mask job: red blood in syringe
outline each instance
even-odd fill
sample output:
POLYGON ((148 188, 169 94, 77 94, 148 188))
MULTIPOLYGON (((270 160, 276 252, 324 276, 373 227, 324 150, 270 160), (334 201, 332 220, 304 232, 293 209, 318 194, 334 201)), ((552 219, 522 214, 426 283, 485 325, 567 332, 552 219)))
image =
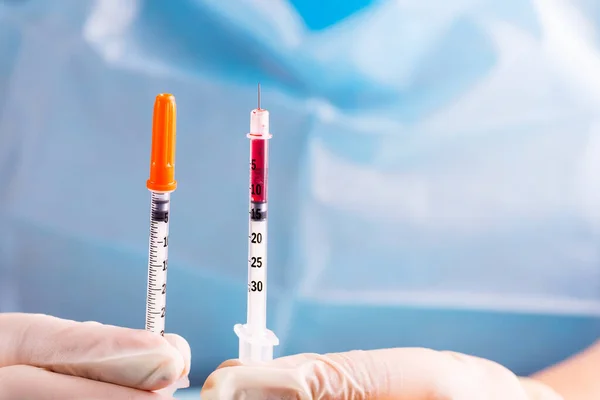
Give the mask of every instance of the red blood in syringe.
POLYGON ((268 160, 268 139, 257 139, 251 138, 250 143, 250 154, 251 158, 250 163, 250 194, 251 202, 266 203, 267 201, 268 160))

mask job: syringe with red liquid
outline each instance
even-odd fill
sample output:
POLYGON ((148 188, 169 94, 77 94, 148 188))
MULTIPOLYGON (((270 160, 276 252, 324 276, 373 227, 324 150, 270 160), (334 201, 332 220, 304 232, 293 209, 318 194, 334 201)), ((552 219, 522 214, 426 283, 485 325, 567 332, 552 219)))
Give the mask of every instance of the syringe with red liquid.
POLYGON ((273 332, 267 328, 266 320, 267 290, 267 226, 268 204, 268 172, 269 140, 272 136, 269 131, 269 112, 261 108, 260 101, 260 83, 258 89, 258 107, 251 112, 250 133, 246 134, 250 141, 250 151, 249 222, 247 319, 247 323, 235 325, 234 330, 239 338, 239 360, 245 364, 254 364, 273 360, 273 347, 279 344, 279 340, 273 332))

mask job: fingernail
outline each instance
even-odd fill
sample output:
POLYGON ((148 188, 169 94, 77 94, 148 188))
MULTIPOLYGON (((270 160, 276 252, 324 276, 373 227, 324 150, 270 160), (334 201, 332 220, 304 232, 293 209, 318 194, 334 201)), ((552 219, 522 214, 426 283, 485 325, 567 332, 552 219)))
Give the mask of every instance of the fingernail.
POLYGON ((177 387, 177 389, 182 389, 187 388, 190 386, 190 382, 188 376, 183 376, 177 381, 172 385, 177 387))

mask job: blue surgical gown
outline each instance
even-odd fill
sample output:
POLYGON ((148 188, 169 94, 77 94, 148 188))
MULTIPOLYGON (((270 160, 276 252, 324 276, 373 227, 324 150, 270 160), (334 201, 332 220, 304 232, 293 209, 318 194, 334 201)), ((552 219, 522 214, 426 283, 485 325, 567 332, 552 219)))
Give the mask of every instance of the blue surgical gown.
POLYGON ((145 0, 0 0, 0 301, 3 311, 44 312, 60 317, 144 328, 149 202, 147 187, 152 107, 156 93, 173 92, 178 102, 177 189, 172 198, 166 329, 188 339, 193 351, 192 384, 199 384, 221 362, 238 354, 233 324, 245 321, 247 265, 248 147, 249 112, 256 105, 256 82, 262 82, 262 105, 271 111, 271 147, 269 235, 269 326, 281 339, 277 355, 401 346, 422 346, 466 352, 498 361, 519 374, 528 374, 583 349, 600 335, 600 5, 591 0, 402 0, 267 0, 145 0))

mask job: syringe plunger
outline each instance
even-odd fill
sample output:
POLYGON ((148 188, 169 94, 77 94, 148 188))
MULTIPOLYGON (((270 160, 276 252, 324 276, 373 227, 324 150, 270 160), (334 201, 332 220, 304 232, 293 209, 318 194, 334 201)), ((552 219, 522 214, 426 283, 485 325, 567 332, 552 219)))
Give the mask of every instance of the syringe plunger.
POLYGON ((275 334, 270 330, 266 328, 254 331, 248 324, 237 324, 233 327, 235 332, 239 338, 239 359, 244 364, 258 364, 270 361, 273 359, 273 348, 279 344, 279 340, 275 334))

